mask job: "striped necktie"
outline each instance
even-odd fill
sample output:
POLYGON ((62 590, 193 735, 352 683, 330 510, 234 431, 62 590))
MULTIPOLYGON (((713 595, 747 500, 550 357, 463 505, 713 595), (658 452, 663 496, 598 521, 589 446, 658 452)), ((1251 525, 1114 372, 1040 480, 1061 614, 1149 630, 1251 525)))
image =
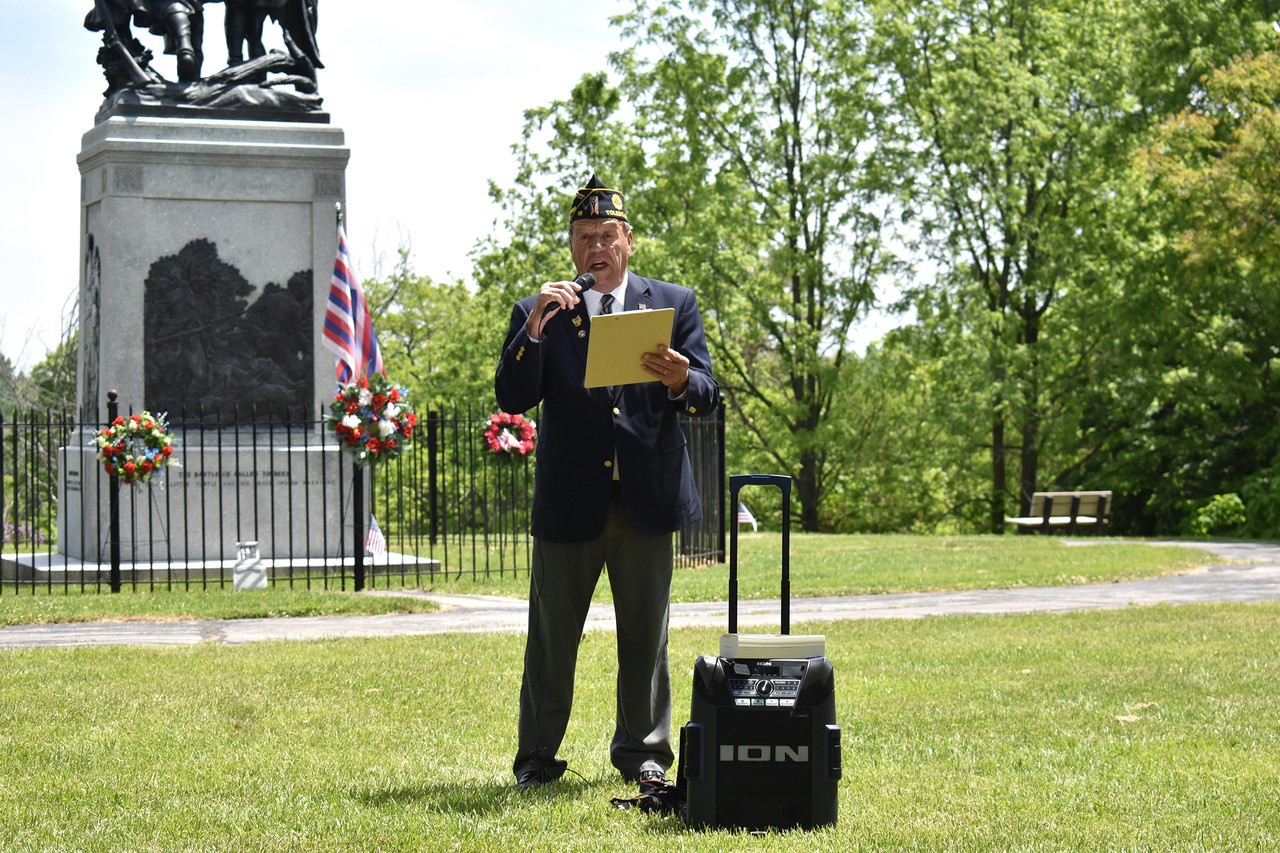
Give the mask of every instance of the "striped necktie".
MULTIPOLYGON (((602 294, 600 305, 600 315, 612 314, 612 307, 615 300, 612 294, 602 294)), ((616 401, 620 390, 618 386, 607 386, 607 392, 611 399, 616 401)))

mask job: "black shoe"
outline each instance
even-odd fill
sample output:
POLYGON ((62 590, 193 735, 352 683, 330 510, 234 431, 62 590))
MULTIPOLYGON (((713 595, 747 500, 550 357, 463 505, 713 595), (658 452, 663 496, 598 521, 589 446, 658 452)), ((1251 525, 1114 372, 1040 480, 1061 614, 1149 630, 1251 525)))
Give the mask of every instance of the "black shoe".
POLYGON ((645 770, 640 772, 638 779, 639 783, 639 790, 642 795, 647 795, 662 789, 666 786, 665 773, 661 770, 645 770))
POLYGON ((686 811, 686 796, 684 790, 666 782, 664 772, 660 770, 642 770, 639 776, 639 795, 632 798, 612 798, 611 803, 620 809, 638 808, 641 812, 663 814, 678 814, 683 816, 686 811))
POLYGON ((563 767, 557 773, 554 766, 542 760, 535 758, 527 767, 516 774, 517 779, 516 788, 522 790, 545 786, 555 781, 563 772, 563 767))
POLYGON ((553 780, 544 768, 540 767, 534 767, 523 771, 517 775, 517 779, 516 788, 521 790, 539 787, 550 784, 553 780))

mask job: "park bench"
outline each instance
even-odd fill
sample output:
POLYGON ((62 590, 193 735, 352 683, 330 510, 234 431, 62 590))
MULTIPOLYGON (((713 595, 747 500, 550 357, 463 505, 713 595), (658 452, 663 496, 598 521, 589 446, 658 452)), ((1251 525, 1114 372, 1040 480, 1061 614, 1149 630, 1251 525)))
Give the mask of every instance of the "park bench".
POLYGON ((1060 491, 1033 493, 1029 514, 1021 517, 1006 517, 1005 522, 1014 526, 1021 532, 1033 532, 1050 533, 1060 530, 1068 534, 1083 532, 1101 533, 1108 522, 1112 493, 1108 491, 1060 491))

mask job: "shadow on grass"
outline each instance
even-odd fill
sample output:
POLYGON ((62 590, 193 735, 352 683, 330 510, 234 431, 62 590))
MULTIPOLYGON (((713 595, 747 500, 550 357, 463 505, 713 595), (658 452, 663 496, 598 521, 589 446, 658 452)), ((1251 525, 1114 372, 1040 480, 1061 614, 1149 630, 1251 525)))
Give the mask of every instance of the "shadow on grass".
POLYGON ((569 797, 592 795, 598 790, 603 801, 608 803, 608 791, 616 787, 617 782, 576 778, 566 778, 545 786, 518 790, 514 783, 484 782, 425 782, 419 785, 384 786, 351 791, 352 797, 364 805, 374 807, 409 805, 422 805, 435 810, 450 813, 479 813, 500 811, 521 803, 534 803, 569 797))
MULTIPOLYGON (((527 789, 518 789, 512 784, 492 782, 432 782, 419 785, 373 787, 362 790, 352 790, 351 796, 363 805, 375 808, 417 806, 444 813, 461 814, 497 813, 566 798, 598 800, 602 810, 616 810, 610 801, 612 797, 626 795, 617 778, 588 780, 580 777, 562 779, 549 785, 527 789)), ((650 834, 669 836, 692 832, 680 816, 644 813, 637 809, 629 809, 627 813, 650 834)))

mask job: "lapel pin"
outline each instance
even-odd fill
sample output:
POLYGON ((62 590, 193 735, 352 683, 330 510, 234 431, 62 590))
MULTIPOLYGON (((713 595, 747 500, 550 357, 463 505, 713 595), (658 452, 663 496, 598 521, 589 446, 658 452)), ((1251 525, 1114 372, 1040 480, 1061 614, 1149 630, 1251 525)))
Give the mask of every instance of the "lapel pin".
POLYGON ((586 339, 586 330, 579 330, 577 334, 579 339, 586 339))
POLYGON ((576 327, 581 326, 582 322, 582 317, 580 315, 572 317, 572 324, 576 327))

